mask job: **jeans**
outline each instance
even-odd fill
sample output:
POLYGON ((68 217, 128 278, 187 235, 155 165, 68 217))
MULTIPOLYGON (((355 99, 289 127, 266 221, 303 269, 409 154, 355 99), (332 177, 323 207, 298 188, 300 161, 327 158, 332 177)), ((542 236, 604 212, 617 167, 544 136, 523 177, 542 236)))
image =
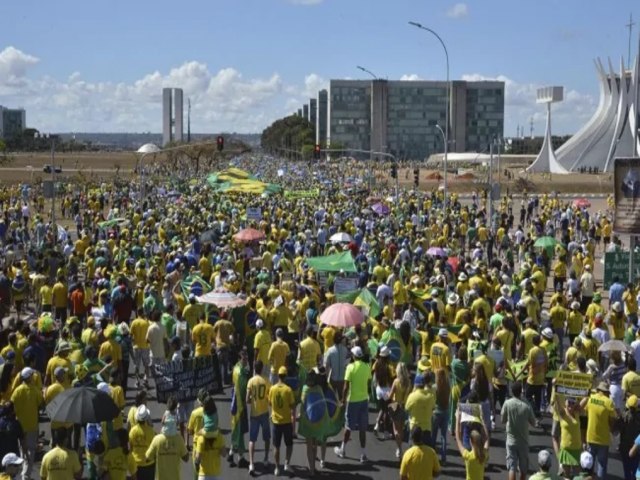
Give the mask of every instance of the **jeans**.
POLYGON ((536 418, 539 418, 541 414, 541 409, 542 397, 545 385, 533 385, 526 383, 526 397, 527 401, 531 404, 536 418))
POLYGON ((447 442, 447 434, 449 411, 445 410, 436 409, 432 418, 432 446, 435 447, 437 440, 438 434, 439 432, 441 437, 440 456, 442 462, 446 462, 447 442))
POLYGON ((25 432, 22 455, 24 461, 22 471, 22 476, 23 480, 29 480, 36 460, 36 454, 38 435, 39 433, 37 429, 36 431, 25 432))
POLYGON ((607 466, 608 460, 609 446, 589 443, 588 448, 594 459, 595 468, 596 474, 600 480, 606 478, 607 466))
POLYGON ((626 480, 636 480, 636 472, 640 459, 637 455, 631 459, 628 454, 630 449, 624 449, 620 448, 620 455, 622 462, 623 466, 624 478, 626 480))

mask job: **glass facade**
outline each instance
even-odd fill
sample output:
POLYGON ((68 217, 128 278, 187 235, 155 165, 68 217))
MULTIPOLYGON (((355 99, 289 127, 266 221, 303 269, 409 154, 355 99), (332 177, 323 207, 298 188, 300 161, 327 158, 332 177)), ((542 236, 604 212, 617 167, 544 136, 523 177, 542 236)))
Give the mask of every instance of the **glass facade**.
POLYGON ((468 83, 466 96, 466 146, 467 151, 475 151, 480 152, 487 149, 490 141, 494 138, 503 136, 504 124, 504 87, 498 89, 493 83, 488 85, 468 83))

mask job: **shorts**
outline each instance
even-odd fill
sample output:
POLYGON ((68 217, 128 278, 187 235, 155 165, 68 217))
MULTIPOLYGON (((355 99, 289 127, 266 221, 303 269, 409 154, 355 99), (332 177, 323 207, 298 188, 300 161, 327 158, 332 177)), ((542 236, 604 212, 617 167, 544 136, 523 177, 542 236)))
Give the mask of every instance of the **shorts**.
POLYGON ((353 431, 357 430, 361 432, 366 432, 368 427, 368 400, 357 402, 347 402, 346 421, 347 429, 353 431))
POLYGON ((510 472, 515 472, 519 471, 525 476, 528 472, 528 458, 529 450, 528 446, 519 446, 506 444, 506 456, 507 470, 510 472))
POLYGON ((134 364, 136 368, 142 365, 145 368, 149 367, 150 363, 150 350, 146 349, 136 348, 134 346, 133 351, 134 364))
POLYGON ((262 427, 262 437, 264 442, 269 441, 271 436, 269 426, 269 416, 268 412, 261 415, 249 418, 249 438, 250 442, 257 442, 259 432, 262 427))
POLYGON ((285 424, 273 424, 273 444, 275 448, 279 448, 281 444, 282 438, 284 437, 285 446, 289 447, 293 445, 293 427, 291 423, 287 423, 285 424))
POLYGON ((376 397, 378 400, 382 400, 386 401, 389 400, 390 390, 392 390, 388 387, 384 387, 376 386, 376 397))

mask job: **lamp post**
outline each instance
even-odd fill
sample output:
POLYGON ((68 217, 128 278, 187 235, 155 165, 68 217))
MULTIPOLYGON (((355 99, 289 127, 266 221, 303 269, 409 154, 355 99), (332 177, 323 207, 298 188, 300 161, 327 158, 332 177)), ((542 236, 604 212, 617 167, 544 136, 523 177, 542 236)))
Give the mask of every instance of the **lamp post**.
POLYGON ((448 51, 444 42, 440 36, 435 31, 416 22, 410 21, 410 25, 430 33, 436 37, 444 49, 446 60, 446 72, 447 94, 447 101, 445 117, 445 130, 444 134, 445 138, 444 159, 444 211, 446 216, 447 202, 447 166, 449 137, 449 118, 451 103, 451 95, 450 72, 448 51))
MULTIPOLYGON (((373 152, 371 152, 369 162, 369 189, 371 192, 372 185, 372 181, 371 177, 373 169, 373 152)), ((370 75, 374 80, 378 80, 378 78, 373 72, 366 68, 358 65, 356 68, 370 75)), ((372 107, 371 120, 371 136, 373 136, 374 128, 374 124, 373 109, 372 107)), ((372 87, 371 98, 373 103, 373 85, 372 87)), ((382 108, 381 113, 382 115, 382 108)), ((371 148, 371 141, 370 146, 371 148)))

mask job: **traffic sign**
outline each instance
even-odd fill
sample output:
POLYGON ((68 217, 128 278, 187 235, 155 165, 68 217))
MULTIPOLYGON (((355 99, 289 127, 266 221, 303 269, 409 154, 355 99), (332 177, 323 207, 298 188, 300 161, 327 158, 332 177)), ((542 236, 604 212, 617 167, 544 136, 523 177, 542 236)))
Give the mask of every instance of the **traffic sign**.
MULTIPOLYGON (((618 277, 620 281, 626 284, 629 274, 629 252, 606 252, 604 258, 604 275, 603 286, 606 290, 611 286, 614 277, 618 277)), ((634 266, 635 274, 634 278, 640 278, 640 253, 636 252, 634 255, 634 266)))

